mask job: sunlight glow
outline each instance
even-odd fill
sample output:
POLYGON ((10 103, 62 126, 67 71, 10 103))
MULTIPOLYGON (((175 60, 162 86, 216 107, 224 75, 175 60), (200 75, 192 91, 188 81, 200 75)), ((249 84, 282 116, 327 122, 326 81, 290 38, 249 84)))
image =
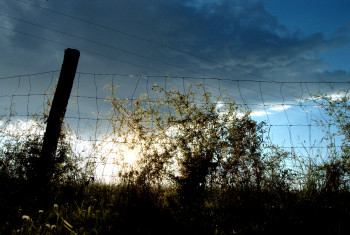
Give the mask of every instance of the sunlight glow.
MULTIPOLYGON (((95 173, 98 179, 104 182, 109 183, 118 183, 118 174, 127 172, 132 168, 137 167, 137 161, 138 157, 137 148, 132 149, 128 144, 115 142, 117 140, 108 138, 107 139, 97 142, 94 148, 94 156, 98 163, 95 170, 95 173)), ((89 142, 84 144, 90 144, 89 142)))
POLYGON ((131 165, 133 165, 135 162, 137 158, 137 154, 135 150, 129 149, 127 149, 124 153, 124 158, 125 162, 131 165))
MULTIPOLYGON (((66 135, 66 140, 71 144, 74 155, 79 157, 84 160, 80 164, 82 166, 86 164, 92 164, 94 173, 97 180, 108 183, 114 183, 118 182, 118 177, 119 173, 128 171, 132 168, 137 167, 138 153, 140 151, 137 146, 132 149, 129 145, 124 143, 117 138, 106 137, 101 140, 92 141, 88 139, 82 139, 82 137, 73 132, 68 132, 66 135)), ((44 134, 45 128, 36 121, 32 120, 25 121, 21 120, 14 121, 8 124, 1 120, 0 121, 0 147, 3 145, 5 140, 9 140, 21 138, 26 139, 29 135, 33 136, 43 136, 44 134)))

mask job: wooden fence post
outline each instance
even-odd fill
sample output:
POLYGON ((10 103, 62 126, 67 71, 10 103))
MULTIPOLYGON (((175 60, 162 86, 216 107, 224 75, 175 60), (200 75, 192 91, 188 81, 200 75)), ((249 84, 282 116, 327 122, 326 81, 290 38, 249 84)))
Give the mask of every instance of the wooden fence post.
MULTIPOLYGON (((71 92, 80 54, 78 50, 68 48, 65 51, 63 63, 62 65, 58 83, 56 89, 47 121, 46 130, 44 136, 43 143, 38 172, 38 178, 39 187, 44 191, 48 190, 48 187, 53 174, 54 166, 54 160, 62 127, 63 121, 71 92)), ((44 194, 50 192, 43 192, 44 194)))

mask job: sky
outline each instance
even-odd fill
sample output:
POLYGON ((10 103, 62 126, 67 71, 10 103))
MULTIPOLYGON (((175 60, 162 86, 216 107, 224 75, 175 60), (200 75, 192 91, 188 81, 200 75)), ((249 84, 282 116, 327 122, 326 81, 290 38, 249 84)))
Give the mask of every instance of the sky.
POLYGON ((63 51, 67 46, 81 50, 82 55, 79 65, 79 71, 98 73, 166 74, 202 77, 211 77, 289 81, 295 79, 299 81, 313 81, 321 78, 330 81, 337 79, 348 80, 350 58, 349 51, 350 17, 348 13, 350 2, 346 0, 326 1, 328 0, 290 1, 266 0, 242 0, 238 1, 228 0, 175 0, 150 0, 146 1, 122 0, 97 2, 90 0, 86 1, 24 0, 6 0, 1 2, 1 76, 23 73, 27 73, 59 69, 62 61, 63 51), (346 71, 341 78, 334 72, 338 70, 346 71))
MULTIPOLYGON (((113 76, 103 76, 98 74, 140 75, 148 81, 137 79, 138 76, 118 76, 119 93, 121 97, 133 97, 148 90, 148 83, 158 81, 156 76, 169 77, 165 80, 173 86, 181 88, 184 82, 202 82, 215 93, 225 90, 240 103, 247 102, 253 110, 253 116, 259 121, 265 121, 274 126, 275 132, 270 134, 281 141, 285 138, 293 144, 306 138, 311 146, 316 132, 308 127, 278 127, 279 124, 309 124, 321 114, 316 109, 302 110, 293 105, 298 100, 308 98, 310 93, 320 91, 324 93, 332 93, 329 84, 322 84, 314 82, 350 82, 350 0, 295 0, 291 1, 275 0, 108 0, 101 1, 87 0, 5 0, 0 2, 0 79, 0 93, 9 95, 0 108, 5 108, 6 102, 15 103, 14 99, 10 100, 11 94, 27 93, 30 86, 30 93, 41 93, 52 83, 52 79, 58 77, 58 72, 19 78, 15 76, 60 70, 65 48, 74 48, 80 50, 81 54, 78 67, 79 75, 79 94, 105 96, 102 90, 106 82, 110 82, 113 76)), ((96 112, 103 112, 103 100, 80 100, 80 107, 73 108, 71 115, 96 112)), ((28 102, 43 104, 34 97, 21 99, 17 98, 17 109, 25 107, 28 102)), ((334 90, 349 88, 347 83, 332 83, 334 90)))

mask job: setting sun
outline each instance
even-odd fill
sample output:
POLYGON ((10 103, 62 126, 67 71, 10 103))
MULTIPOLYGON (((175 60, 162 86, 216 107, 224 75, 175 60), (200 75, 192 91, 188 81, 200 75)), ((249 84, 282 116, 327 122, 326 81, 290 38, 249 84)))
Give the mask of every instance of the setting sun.
POLYGON ((128 150, 125 150, 123 154, 124 160, 127 163, 131 165, 133 165, 135 162, 137 158, 137 154, 135 150, 130 149, 126 149, 128 150))

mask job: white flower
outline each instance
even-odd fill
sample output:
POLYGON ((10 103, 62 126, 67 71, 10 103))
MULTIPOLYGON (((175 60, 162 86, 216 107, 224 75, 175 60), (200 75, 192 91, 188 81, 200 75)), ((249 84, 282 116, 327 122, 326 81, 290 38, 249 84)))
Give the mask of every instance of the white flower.
POLYGON ((51 229, 51 225, 46 223, 45 226, 46 227, 50 229, 51 229))
POLYGON ((58 208, 58 204, 54 204, 53 207, 57 209, 58 208))
POLYGON ((22 219, 26 220, 30 220, 30 217, 28 215, 24 215, 23 214, 22 219))
POLYGON ((52 230, 56 228, 56 225, 52 225, 51 227, 51 231, 52 230))
POLYGON ((45 212, 42 210, 37 211, 40 213, 38 214, 45 212))

